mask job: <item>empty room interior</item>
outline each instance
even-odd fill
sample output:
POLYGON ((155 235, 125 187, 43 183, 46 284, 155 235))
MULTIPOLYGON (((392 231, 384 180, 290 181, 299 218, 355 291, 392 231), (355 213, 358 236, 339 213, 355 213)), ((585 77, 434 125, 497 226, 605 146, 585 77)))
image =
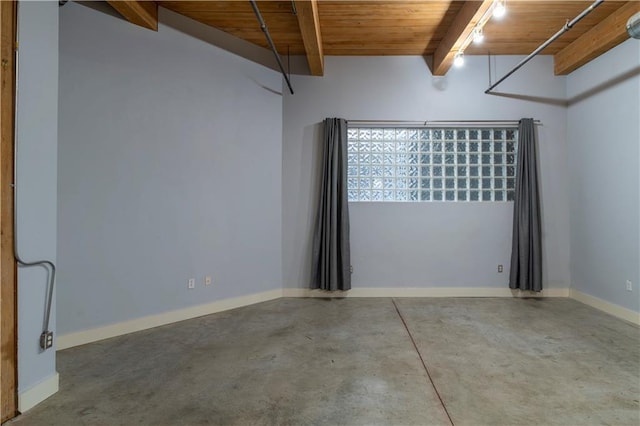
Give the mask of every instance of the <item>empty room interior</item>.
POLYGON ((640 425, 640 1, 417 0, 59 1, 0 1, 1 69, 0 225, 1 421, 17 425, 517 425, 640 425))

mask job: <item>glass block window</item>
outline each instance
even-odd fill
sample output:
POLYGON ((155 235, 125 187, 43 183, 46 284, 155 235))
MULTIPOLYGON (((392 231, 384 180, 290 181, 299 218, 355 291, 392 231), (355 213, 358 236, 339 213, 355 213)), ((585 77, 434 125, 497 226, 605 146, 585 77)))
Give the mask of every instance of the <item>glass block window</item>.
POLYGON ((421 201, 442 201, 457 202, 480 201, 514 201, 517 149, 517 128, 387 128, 349 127, 348 132, 348 200, 355 202, 380 201, 414 202, 421 201))

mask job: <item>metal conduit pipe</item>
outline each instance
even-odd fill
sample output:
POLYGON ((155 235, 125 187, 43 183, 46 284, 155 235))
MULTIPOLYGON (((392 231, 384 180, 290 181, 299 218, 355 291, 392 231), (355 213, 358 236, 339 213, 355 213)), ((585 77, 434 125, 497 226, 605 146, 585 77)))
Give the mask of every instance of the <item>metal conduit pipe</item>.
MULTIPOLYGON (((13 148, 14 152, 13 195, 14 210, 13 221, 14 233, 13 244, 14 256, 19 265, 26 267, 43 266, 47 271, 49 277, 46 298, 46 304, 43 325, 43 331, 40 337, 40 347, 44 350, 51 348, 53 345, 53 332, 49 330, 51 312, 56 272, 56 267, 54 263, 48 260, 25 261, 19 254, 18 235, 19 237, 18 226, 18 143, 17 133, 18 125, 18 80, 19 54, 17 49, 14 54, 15 62, 15 108, 13 148)), ((16 6, 16 16, 19 16, 20 1, 16 6)), ((18 27, 15 34, 19 34, 18 27)), ((19 23, 19 18, 15 20, 19 23)))
POLYGON ((287 84, 291 94, 294 94, 294 92, 288 76, 285 71, 282 62, 271 37, 268 29, 259 10, 255 0, 249 0, 250 3, 262 30, 273 53, 278 64, 282 74, 287 84))
POLYGON ((597 0, 575 18, 563 26, 564 27, 542 44, 533 52, 516 65, 515 67, 487 89, 484 93, 489 95, 491 91, 514 73, 552 43, 563 34, 571 29, 572 27, 604 2, 604 0, 597 0))

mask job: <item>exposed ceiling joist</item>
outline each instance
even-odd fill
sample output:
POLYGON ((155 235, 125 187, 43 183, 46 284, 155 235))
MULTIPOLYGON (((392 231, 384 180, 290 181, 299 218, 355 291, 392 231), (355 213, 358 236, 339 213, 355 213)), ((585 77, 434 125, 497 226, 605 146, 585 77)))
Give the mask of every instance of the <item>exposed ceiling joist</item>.
MULTIPOLYGON (((293 0, 299 15, 292 14, 292 0, 258 0, 263 17, 278 51, 298 55, 306 54, 312 75, 323 75, 323 55, 433 55, 434 75, 444 75, 452 65, 453 58, 462 45, 465 55, 486 55, 489 51, 494 55, 526 55, 533 51, 571 17, 575 16, 591 4, 594 0, 508 0, 507 5, 508 13, 502 21, 490 19, 484 27, 486 37, 482 44, 464 46, 469 41, 468 37, 487 9, 487 19, 493 2, 489 0, 452 1, 448 0, 293 0)), ((248 0, 183 0, 177 1, 159 0, 155 2, 143 1, 107 0, 131 21, 143 25, 132 18, 130 9, 138 7, 138 15, 144 16, 144 8, 154 3, 256 45, 263 47, 269 46, 257 25, 248 0)), ((626 4, 630 7, 639 1, 607 0, 576 26, 545 49, 544 54, 557 54, 626 4)), ((624 37, 624 17, 612 29, 624 37)), ((594 38, 603 41, 612 36, 606 26, 603 35, 594 38)), ((603 43, 601 49, 607 49, 610 44, 603 43)), ((585 50, 577 47, 578 53, 585 50)))
POLYGON ((626 22, 632 15, 640 11, 640 2, 636 1, 629 1, 562 50, 554 55, 554 70, 556 75, 565 75, 570 73, 626 40, 629 37, 626 30, 626 22))
POLYGON ((110 5, 128 21, 137 25, 156 31, 158 30, 158 4, 154 1, 132 0, 106 0, 110 5))
POLYGON ((304 46, 311 74, 315 76, 322 76, 324 72, 324 58, 318 11, 317 0, 294 0, 297 12, 297 17, 304 46))
POLYGON ((452 66, 455 54, 457 53, 461 46, 470 35, 477 23, 490 8, 493 4, 493 0, 486 0, 482 1, 467 1, 459 12, 450 26, 446 34, 439 44, 434 54, 432 72, 433 75, 441 76, 445 75, 452 66))

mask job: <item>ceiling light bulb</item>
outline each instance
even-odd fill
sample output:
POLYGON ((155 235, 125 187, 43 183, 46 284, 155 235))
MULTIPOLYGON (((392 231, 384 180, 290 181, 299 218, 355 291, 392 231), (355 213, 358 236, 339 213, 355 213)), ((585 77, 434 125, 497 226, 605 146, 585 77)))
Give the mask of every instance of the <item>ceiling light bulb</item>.
POLYGON ((502 18, 506 13, 506 9, 505 2, 502 0, 497 0, 494 7, 493 12, 493 16, 498 19, 502 18))
POLYGON ((474 29, 473 34, 473 42, 477 44, 479 44, 483 42, 484 36, 482 28, 478 27, 474 29))
POLYGON ((454 65, 457 67, 462 67, 464 64, 464 55, 462 51, 459 52, 454 55, 454 65))

